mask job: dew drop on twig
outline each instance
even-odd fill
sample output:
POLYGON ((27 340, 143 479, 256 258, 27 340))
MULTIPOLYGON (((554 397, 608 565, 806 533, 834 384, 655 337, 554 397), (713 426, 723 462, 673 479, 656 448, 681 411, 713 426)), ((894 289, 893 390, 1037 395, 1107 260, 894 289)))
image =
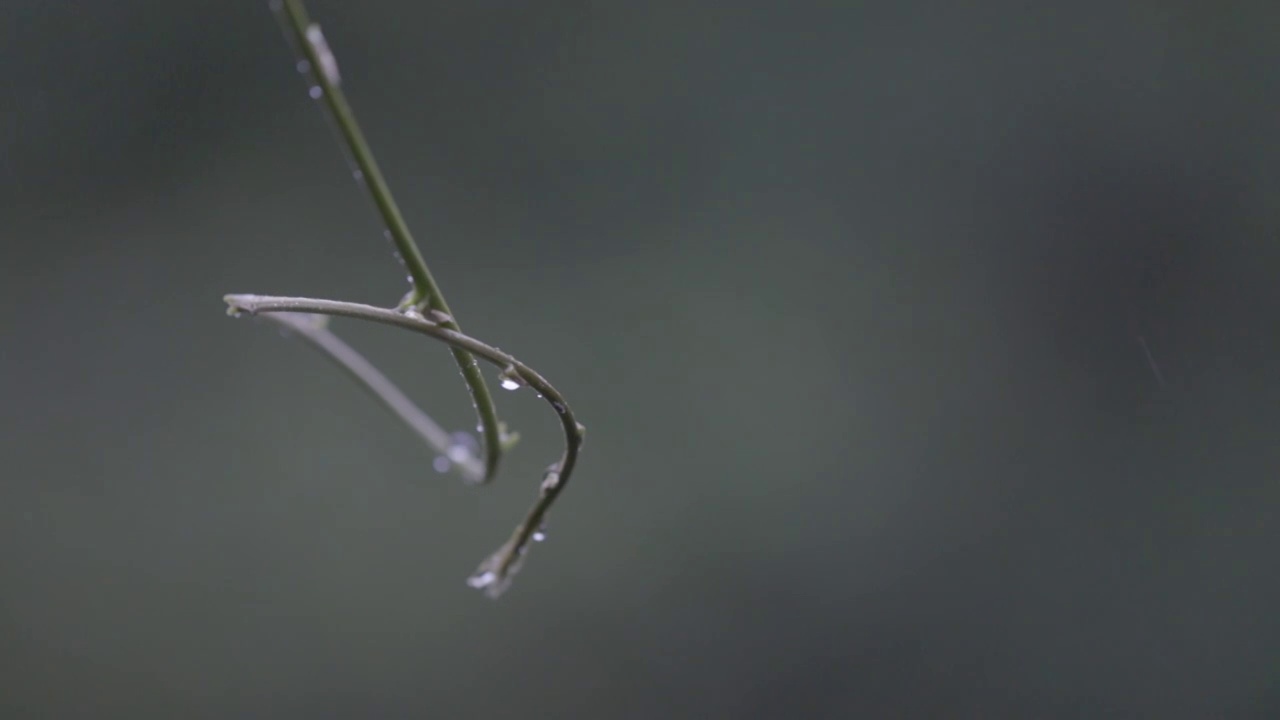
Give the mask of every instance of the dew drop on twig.
POLYGON ((545 494, 554 490, 560 485, 560 474, 556 465, 554 465, 545 472, 540 488, 541 492, 545 494))
POLYGON ((526 384, 524 380, 520 376, 517 369, 514 365, 509 365, 500 372, 498 377, 502 388, 506 390, 513 391, 518 389, 526 384))
POLYGON ((451 435, 451 443, 447 450, 447 458, 455 463, 462 464, 474 458, 479 447, 478 441, 471 434, 464 432, 456 432, 451 435))
POLYGON ((313 23, 306 29, 306 39, 314 49, 325 79, 331 84, 336 86, 342 83, 335 56, 330 49, 319 25, 313 23))
POLYGON ((467 583, 470 587, 478 589, 484 589, 489 587, 497 581, 497 575, 492 571, 487 570, 477 572, 468 578, 467 583))

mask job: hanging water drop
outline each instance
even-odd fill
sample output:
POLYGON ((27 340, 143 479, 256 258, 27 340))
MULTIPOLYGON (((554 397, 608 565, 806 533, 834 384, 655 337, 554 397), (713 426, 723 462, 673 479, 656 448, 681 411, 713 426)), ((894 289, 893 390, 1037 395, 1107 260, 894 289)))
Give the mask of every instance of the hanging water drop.
POLYGON ((474 458, 479 447, 478 441, 470 434, 465 432, 456 432, 451 435, 451 443, 447 450, 448 459, 457 464, 464 464, 474 458))
POLYGON ((309 96, 314 100, 320 99, 323 95, 323 89, 318 85, 316 85, 309 88, 309 96))
POLYGON ((307 74, 310 70, 310 64, 307 60, 303 59, 296 62, 296 68, 297 72, 301 74, 307 74))
POLYGON ((525 381, 521 378, 517 369, 514 365, 509 365, 499 373, 499 378, 501 387, 506 390, 513 391, 525 385, 525 381))
POLYGON ((546 533, 544 528, 540 528, 531 535, 532 541, 537 542, 542 542, 546 540, 546 533))
POLYGON ((451 459, 442 455, 434 458, 433 463, 433 467, 435 471, 442 474, 448 472, 451 467, 451 459))
POLYGON ((467 583, 470 587, 477 589, 485 589, 495 584, 497 580, 497 574, 489 570, 478 571, 468 578, 467 583))

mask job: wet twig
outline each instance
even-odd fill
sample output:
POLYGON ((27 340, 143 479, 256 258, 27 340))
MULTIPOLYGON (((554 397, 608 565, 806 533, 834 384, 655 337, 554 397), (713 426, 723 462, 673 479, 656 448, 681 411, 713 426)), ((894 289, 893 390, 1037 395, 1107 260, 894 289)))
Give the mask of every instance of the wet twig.
POLYGON ((542 519, 566 485, 576 463, 585 432, 561 394, 537 372, 510 355, 463 333, 455 320, 412 237, 343 94, 337 64, 318 26, 310 21, 301 0, 271 0, 271 5, 300 57, 298 68, 311 80, 310 96, 324 103, 355 166, 353 175, 367 188, 410 275, 412 289, 395 308, 383 308, 342 301, 243 294, 225 295, 229 314, 262 314, 297 333, 328 355, 428 443, 455 464, 471 481, 485 482, 493 478, 501 453, 515 441, 515 434, 507 437, 476 359, 482 359, 499 367, 503 387, 530 386, 555 409, 565 434, 566 446, 562 458, 547 469, 539 486, 538 497, 508 540, 480 564, 467 583, 494 598, 504 591, 519 568, 530 543, 541 539, 542 519), (477 409, 485 450, 483 464, 469 452, 464 456, 450 436, 366 359, 327 329, 325 316, 341 316, 377 322, 424 334, 448 345, 464 377, 477 409))
POLYGON ((509 354, 427 318, 413 309, 388 309, 355 303, 319 299, 233 294, 224 297, 229 314, 306 313, 356 318, 408 329, 426 335, 485 360, 500 368, 503 380, 528 386, 549 403, 558 415, 565 435, 566 447, 561 459, 549 467, 543 478, 537 499, 508 541, 481 564, 468 583, 494 597, 506 589, 513 575, 518 569, 529 544, 539 530, 546 513, 567 484, 575 465, 585 434, 585 427, 578 422, 564 397, 541 375, 509 354))

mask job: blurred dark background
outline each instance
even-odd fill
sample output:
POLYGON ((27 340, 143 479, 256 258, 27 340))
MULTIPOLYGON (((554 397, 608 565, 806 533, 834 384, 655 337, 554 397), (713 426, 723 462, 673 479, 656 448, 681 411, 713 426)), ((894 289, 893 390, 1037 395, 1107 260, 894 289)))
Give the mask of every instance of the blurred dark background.
MULTIPOLYGON (((1280 299, 1280 7, 1273 2, 887 3, 311 3, 342 68, 346 89, 463 328, 525 359, 561 388, 591 431, 579 470, 511 591, 495 604, 464 585, 465 576, 510 532, 560 448, 554 416, 529 392, 499 394, 501 413, 524 437, 495 485, 478 491, 432 471, 432 454, 318 354, 265 323, 224 317, 221 294, 235 291, 318 296, 393 305, 407 288, 370 204, 356 184, 265 2, 19 2, 0 11, 0 712, 5 717, 1276 717, 1280 710, 1276 503, 1280 500, 1280 299)), ((417 337, 348 322, 337 326, 454 430, 476 422, 448 352, 417 337)))

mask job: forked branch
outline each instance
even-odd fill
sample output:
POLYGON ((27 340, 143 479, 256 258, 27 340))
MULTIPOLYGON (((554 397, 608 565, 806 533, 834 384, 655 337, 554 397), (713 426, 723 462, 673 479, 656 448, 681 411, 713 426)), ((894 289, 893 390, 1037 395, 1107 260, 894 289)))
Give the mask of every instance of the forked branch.
MULTIPOLYGON (((367 189, 385 224, 387 233, 409 273, 413 289, 401 304, 407 307, 415 307, 420 311, 434 311, 444 327, 461 332, 457 322, 415 242, 341 87, 341 80, 336 59, 318 25, 311 21, 301 0, 271 0, 271 5, 299 59, 298 67, 308 78, 311 84, 310 95, 325 107, 334 122, 355 169, 355 175, 367 189)), ((500 425, 492 396, 474 361, 466 350, 453 347, 452 353, 472 396, 480 422, 486 457, 482 483, 493 478, 503 449, 500 425)))
POLYGON ((309 78, 311 97, 324 105, 354 166, 353 176, 366 187, 386 226, 386 232, 408 270, 412 288, 396 309, 389 309, 340 301, 252 295, 225 295, 231 315, 263 313, 302 336, 324 352, 473 481, 486 482, 494 476, 501 454, 515 439, 506 436, 476 357, 500 367, 503 386, 529 385, 555 409, 564 430, 567 446, 561 459, 548 468, 540 484, 538 498, 507 541, 481 564, 467 583, 494 598, 503 591, 517 571, 530 542, 539 538, 543 518, 567 483, 576 462, 585 432, 560 393, 536 371, 497 349, 462 333, 419 251, 342 90, 337 63, 318 25, 311 22, 301 0, 273 0, 269 1, 299 59, 297 69, 309 78), (323 316, 345 316, 401 327, 435 338, 449 346, 476 405, 485 451, 483 464, 457 446, 453 439, 369 362, 325 327, 323 316))
POLYGON ((467 582, 473 587, 483 590, 492 597, 498 596, 509 584, 531 542, 539 531, 546 513, 567 484, 576 462, 585 434, 585 427, 577 421, 564 397, 542 375, 509 354, 424 316, 414 308, 389 309, 354 303, 331 300, 239 294, 224 296, 229 314, 300 313, 348 317, 399 327, 421 333, 490 363, 500 368, 503 381, 529 386, 554 409, 565 433, 566 448, 560 460, 549 467, 540 484, 538 497, 506 543, 482 562, 467 582))

